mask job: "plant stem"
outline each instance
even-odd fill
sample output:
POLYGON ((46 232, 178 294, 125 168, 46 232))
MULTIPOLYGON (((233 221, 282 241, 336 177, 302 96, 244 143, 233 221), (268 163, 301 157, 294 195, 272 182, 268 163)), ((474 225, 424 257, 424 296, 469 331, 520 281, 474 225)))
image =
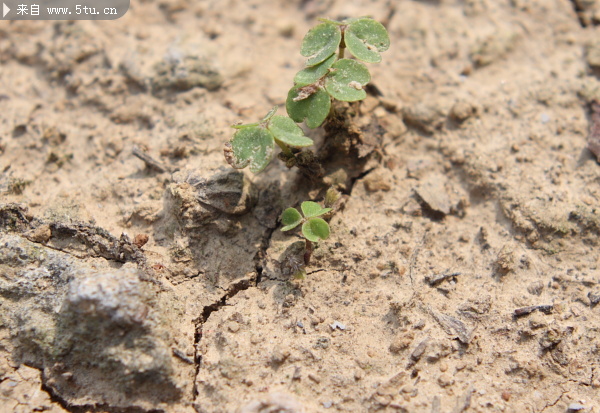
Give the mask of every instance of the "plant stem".
POLYGON ((342 27, 342 38, 339 47, 338 59, 336 60, 342 59, 344 58, 344 54, 346 46, 345 47, 344 34, 345 27, 342 27))
POLYGON ((313 249, 313 244, 310 240, 306 239, 305 242, 305 248, 304 259, 305 265, 308 265, 310 261, 311 256, 314 248, 313 249))
POLYGON ((284 154, 288 157, 294 157, 293 153, 289 147, 282 142, 278 141, 280 140, 275 139, 275 141, 281 149, 284 154))

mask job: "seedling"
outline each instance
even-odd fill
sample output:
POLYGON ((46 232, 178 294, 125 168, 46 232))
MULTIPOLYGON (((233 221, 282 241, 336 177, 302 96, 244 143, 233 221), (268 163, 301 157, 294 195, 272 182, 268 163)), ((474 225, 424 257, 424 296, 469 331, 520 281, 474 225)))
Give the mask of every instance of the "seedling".
POLYGON ((322 208, 318 203, 310 201, 306 201, 301 203, 302 216, 298 210, 294 208, 287 208, 282 214, 282 223, 284 226, 281 230, 285 232, 293 229, 302 223, 302 233, 306 241, 305 264, 308 264, 313 248, 313 243, 317 243, 328 238, 330 233, 330 229, 328 223, 320 217, 333 209, 329 208, 322 208))
POLYGON ((273 108, 259 123, 232 126, 238 130, 230 141, 225 144, 224 153, 227 162, 234 168, 241 169, 249 166, 252 172, 257 173, 263 170, 272 159, 275 143, 282 149, 283 158, 289 166, 302 165, 309 170, 312 160, 306 159, 300 162, 291 148, 304 148, 312 145, 313 141, 304 135, 302 129, 295 124, 305 121, 308 128, 315 128, 321 125, 332 112, 332 99, 349 102, 359 101, 366 97, 364 86, 372 79, 366 65, 356 60, 343 57, 347 48, 356 59, 369 63, 376 63, 382 61, 380 53, 388 49, 390 42, 387 31, 382 24, 368 17, 337 21, 325 19, 306 34, 301 47, 301 54, 307 57, 306 68, 297 73, 294 79, 294 85, 287 95, 286 109, 290 118, 275 115, 277 107, 273 108))
POLYGON ((303 130, 295 124, 293 120, 284 116, 275 116, 278 107, 276 105, 260 122, 240 125, 231 125, 237 130, 230 142, 225 143, 224 155, 227 161, 233 168, 240 169, 248 166, 253 173, 261 172, 269 163, 273 156, 275 142, 287 156, 294 157, 291 148, 301 148, 313 145, 313 140, 305 136, 303 130))
POLYGON ((310 30, 304 38, 301 48, 301 54, 307 58, 306 68, 297 73, 294 79, 295 86, 289 91, 286 103, 286 108, 289 115, 295 122, 305 121, 308 128, 315 128, 321 125, 330 114, 332 98, 342 101, 351 102, 362 100, 367 96, 364 87, 371 79, 370 73, 364 64, 356 60, 344 58, 345 48, 357 59, 369 63, 376 63, 381 61, 380 53, 388 49, 390 42, 388 34, 384 26, 371 18, 363 17, 355 19, 348 19, 340 22, 321 18, 322 23, 310 30))

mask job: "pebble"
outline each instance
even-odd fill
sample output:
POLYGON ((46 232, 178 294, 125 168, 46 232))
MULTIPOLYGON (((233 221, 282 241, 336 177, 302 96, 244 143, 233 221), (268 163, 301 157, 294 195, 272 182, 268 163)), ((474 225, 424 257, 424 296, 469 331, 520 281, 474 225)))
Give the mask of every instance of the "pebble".
POLYGON ((549 122, 550 120, 550 116, 548 114, 544 113, 542 113, 540 117, 540 120, 542 124, 545 124, 549 122))
POLYGON ((335 321, 331 324, 330 325, 331 329, 334 330, 337 328, 337 329, 344 330, 346 329, 346 326, 343 324, 337 321, 335 321))
POLYGON ((440 362, 439 368, 441 372, 446 372, 448 369, 448 365, 445 361, 441 361, 443 362, 440 362))
POLYGON ((239 323, 233 321, 228 323, 227 327, 230 332, 235 333, 239 331, 240 327, 239 323))
POLYGON ((449 114, 452 119, 460 123, 464 122, 469 118, 476 114, 477 108, 472 104, 468 102, 462 101, 457 101, 452 107, 449 114))
POLYGON ((454 385, 454 381, 453 377, 446 373, 442 373, 438 378, 438 384, 442 387, 447 387, 452 385, 453 383, 454 385))
POLYGON ((321 382, 321 379, 317 376, 311 373, 309 373, 308 376, 309 379, 315 383, 318 384, 321 382))

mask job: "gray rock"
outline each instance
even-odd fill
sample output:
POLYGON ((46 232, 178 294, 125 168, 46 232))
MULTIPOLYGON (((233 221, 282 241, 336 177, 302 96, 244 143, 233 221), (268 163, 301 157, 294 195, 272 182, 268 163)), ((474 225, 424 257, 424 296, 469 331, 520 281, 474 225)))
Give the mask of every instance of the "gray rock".
MULTIPOLYGON (((2 323, 13 334, 0 339, 0 348, 10 352, 13 363, 30 365, 41 370, 43 383, 69 405, 86 405, 105 404, 116 407, 154 408, 180 399, 190 385, 182 380, 180 370, 176 374, 172 366, 176 359, 172 356, 173 333, 168 330, 169 320, 177 316, 157 298, 159 294, 168 294, 152 283, 141 280, 146 276, 134 268, 109 268, 106 261, 98 261, 93 269, 72 256, 28 241, 16 235, 2 235, 0 239, 0 302, 2 323)), ((194 366, 187 366, 182 368, 193 372, 194 366)))
POLYGON ((151 79, 152 89, 155 94, 164 90, 179 91, 185 91, 197 87, 202 87, 210 91, 217 90, 223 84, 223 78, 219 72, 206 60, 195 56, 179 56, 181 57, 162 60, 154 66, 155 74, 151 79))

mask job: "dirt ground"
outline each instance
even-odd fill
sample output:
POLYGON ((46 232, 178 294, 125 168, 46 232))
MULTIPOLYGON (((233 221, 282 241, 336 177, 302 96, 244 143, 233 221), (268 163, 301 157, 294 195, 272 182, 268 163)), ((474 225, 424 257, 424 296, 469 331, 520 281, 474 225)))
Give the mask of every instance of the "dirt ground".
MULTIPOLYGON (((0 412, 444 412, 600 412, 600 163, 587 147, 589 138, 600 140, 600 118, 592 103, 600 98, 600 0, 563 0, 291 0, 139 0, 119 21, 0 22, 0 412), (317 247, 303 281, 291 277, 299 235, 279 232, 281 210, 309 199, 322 201, 323 188, 275 159, 263 173, 237 172, 225 163, 222 146, 232 135, 231 123, 257 121, 277 104, 282 115, 294 74, 304 66, 299 47, 304 34, 322 17, 340 18, 370 15, 387 26, 392 43, 381 64, 371 64, 371 94, 360 106, 355 121, 363 127, 361 156, 327 167, 325 182, 340 189, 346 202, 330 220, 332 236, 317 247)), ((321 146, 325 135, 322 129, 309 132, 321 146)))

